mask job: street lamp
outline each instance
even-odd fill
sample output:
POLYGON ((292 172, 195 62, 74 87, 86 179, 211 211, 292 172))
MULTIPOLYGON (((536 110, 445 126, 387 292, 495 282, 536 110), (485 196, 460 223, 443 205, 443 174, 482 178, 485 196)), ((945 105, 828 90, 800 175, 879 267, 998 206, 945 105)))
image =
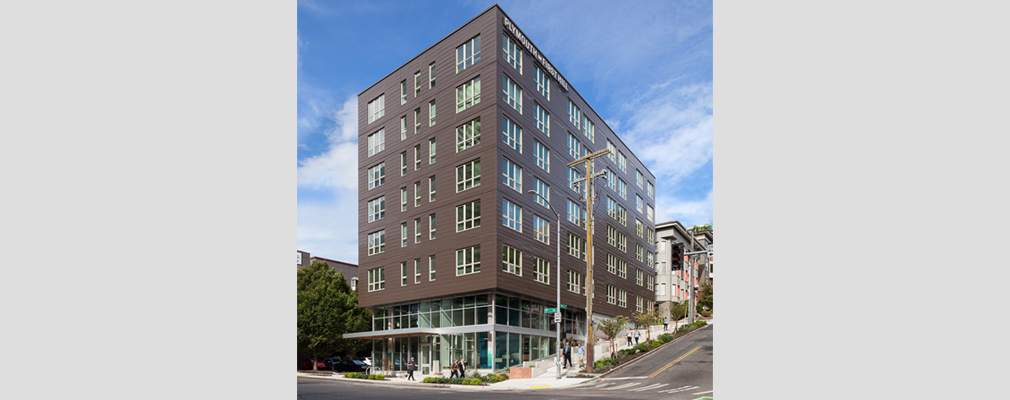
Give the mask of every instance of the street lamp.
POLYGON ((560 215, 554 210, 549 201, 534 190, 529 190, 528 193, 535 195, 546 203, 549 209, 555 214, 557 221, 557 238, 556 242, 557 252, 557 261, 556 265, 557 271, 556 279, 557 289, 557 307, 555 315, 556 339, 556 368, 557 374, 556 379, 561 379, 561 362, 560 353, 561 337, 560 339, 561 325, 559 319, 561 311, 561 302, 560 298, 561 288, 560 243, 561 235, 560 215))

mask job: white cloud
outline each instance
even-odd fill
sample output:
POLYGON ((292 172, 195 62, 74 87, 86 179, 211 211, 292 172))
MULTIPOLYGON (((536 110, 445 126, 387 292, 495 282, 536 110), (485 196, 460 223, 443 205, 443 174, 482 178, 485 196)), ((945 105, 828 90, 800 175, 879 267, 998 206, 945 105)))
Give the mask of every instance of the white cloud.
POLYGON ((667 196, 657 196, 656 223, 678 220, 685 226, 689 226, 701 224, 712 224, 713 218, 713 202, 712 191, 709 191, 704 199, 696 200, 688 200, 667 196))
POLYGON ((353 97, 345 101, 340 109, 322 110, 334 124, 333 128, 325 134, 328 141, 328 149, 322 153, 299 161, 298 172, 298 186, 302 188, 323 189, 338 189, 357 190, 357 143, 356 139, 357 121, 357 99, 353 97))
POLYGON ((308 252, 316 256, 357 264, 358 247, 357 226, 357 190, 337 190, 332 199, 319 202, 311 202, 300 199, 297 211, 298 224, 297 235, 297 241, 298 249, 308 252))

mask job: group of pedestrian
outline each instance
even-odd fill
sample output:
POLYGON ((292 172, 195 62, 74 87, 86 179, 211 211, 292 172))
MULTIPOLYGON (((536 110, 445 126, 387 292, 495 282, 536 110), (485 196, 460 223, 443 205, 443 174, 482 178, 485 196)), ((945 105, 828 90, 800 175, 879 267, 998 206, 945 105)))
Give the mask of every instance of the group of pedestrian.
POLYGON ((577 342, 565 341, 561 350, 563 357, 562 367, 567 368, 573 366, 572 359, 572 353, 574 352, 577 358, 576 364, 581 368, 583 367, 583 362, 584 348, 577 342))
POLYGON ((465 369, 467 364, 464 359, 461 358, 457 359, 453 359, 453 360, 450 366, 451 372, 450 378, 465 377, 465 369))
POLYGON ((634 344, 637 345, 639 341, 640 335, 640 334, 639 330, 631 330, 629 329, 627 336, 627 343, 630 347, 632 344, 632 338, 634 338, 634 344))

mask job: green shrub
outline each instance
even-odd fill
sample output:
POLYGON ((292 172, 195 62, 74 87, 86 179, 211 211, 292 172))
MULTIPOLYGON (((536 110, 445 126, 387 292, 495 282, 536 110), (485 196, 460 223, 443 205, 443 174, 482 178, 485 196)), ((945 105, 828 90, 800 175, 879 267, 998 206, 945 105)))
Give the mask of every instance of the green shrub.
POLYGON ((665 333, 659 336, 659 340, 663 341, 665 343, 673 340, 673 335, 669 333, 665 333))
POLYGON ((647 352, 649 349, 648 345, 645 343, 641 343, 635 347, 640 352, 647 352))
POLYGON ((649 342, 649 347, 652 348, 658 347, 664 343, 658 340, 653 340, 649 342))
POLYGON ((480 379, 483 377, 478 373, 480 372, 474 371, 472 377, 473 378, 480 379))

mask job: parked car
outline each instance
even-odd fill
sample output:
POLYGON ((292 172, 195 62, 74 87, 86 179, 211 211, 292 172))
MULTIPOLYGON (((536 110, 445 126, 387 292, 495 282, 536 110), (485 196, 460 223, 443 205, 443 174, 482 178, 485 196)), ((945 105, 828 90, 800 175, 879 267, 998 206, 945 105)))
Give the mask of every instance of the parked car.
POLYGON ((336 357, 329 357, 323 359, 323 362, 325 366, 325 369, 331 370, 335 370, 335 367, 338 362, 339 364, 340 358, 336 357))
POLYGON ((313 359, 307 359, 302 362, 302 370, 312 370, 315 363, 317 369, 326 369, 326 364, 322 361, 317 361, 313 359))
POLYGON ((367 372, 368 365, 359 360, 348 360, 340 360, 334 364, 334 370, 341 372, 367 372))

